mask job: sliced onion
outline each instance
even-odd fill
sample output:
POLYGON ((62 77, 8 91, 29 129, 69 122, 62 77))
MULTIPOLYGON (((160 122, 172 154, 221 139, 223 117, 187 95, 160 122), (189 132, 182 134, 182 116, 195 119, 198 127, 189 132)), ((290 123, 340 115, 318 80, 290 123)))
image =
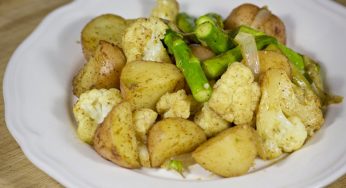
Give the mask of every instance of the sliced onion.
POLYGON ((262 25, 270 18, 272 14, 271 13, 268 9, 267 7, 262 7, 257 14, 253 21, 251 25, 251 27, 255 29, 259 29, 261 25, 262 25))
POLYGON ((260 71, 260 64, 259 60, 258 53, 254 36, 253 36, 250 34, 242 32, 240 32, 236 35, 235 40, 241 47, 241 52, 247 66, 251 69, 257 79, 260 71))

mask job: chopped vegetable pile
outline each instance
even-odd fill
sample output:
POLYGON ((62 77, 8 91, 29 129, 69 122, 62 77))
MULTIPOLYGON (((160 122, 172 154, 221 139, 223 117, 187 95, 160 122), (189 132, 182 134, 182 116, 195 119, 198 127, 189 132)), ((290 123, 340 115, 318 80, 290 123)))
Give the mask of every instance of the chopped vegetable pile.
POLYGON ((286 153, 291 153, 301 148, 306 142, 324 123, 323 115, 328 105, 342 102, 343 97, 330 94, 325 88, 320 66, 316 61, 286 46, 286 29, 283 21, 269 10, 266 6, 261 8, 252 4, 243 4, 234 8, 226 19, 217 13, 212 12, 197 16, 179 10, 179 3, 175 0, 158 0, 149 17, 128 19, 112 14, 101 15, 90 21, 83 29, 81 35, 83 52, 87 62, 75 76, 73 80, 73 93, 78 99, 72 108, 76 120, 78 138, 91 146, 103 157, 122 167, 129 168, 162 168, 175 171, 184 178, 191 165, 198 164, 210 172, 223 177, 231 177, 246 174, 253 165, 256 157, 266 160, 275 159, 286 153))

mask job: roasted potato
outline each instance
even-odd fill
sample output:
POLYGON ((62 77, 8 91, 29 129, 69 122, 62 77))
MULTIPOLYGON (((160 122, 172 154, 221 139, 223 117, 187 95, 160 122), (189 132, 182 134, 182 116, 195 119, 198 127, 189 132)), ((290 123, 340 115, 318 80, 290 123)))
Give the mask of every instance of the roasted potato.
POLYGON ((179 3, 175 0, 156 0, 156 6, 152 9, 151 16, 156 17, 174 22, 175 22, 176 17, 179 12, 179 3))
POLYGON ((288 60, 285 56, 280 53, 273 51, 259 51, 258 53, 260 64, 260 81, 262 76, 267 70, 272 69, 281 69, 285 71, 290 78, 291 76, 291 69, 290 64, 288 60))
POLYGON ((93 55, 98 45, 100 40, 104 40, 108 42, 112 43, 121 47, 121 42, 124 32, 127 27, 128 23, 125 19, 120 16, 112 14, 105 14, 95 18, 88 23, 83 29, 81 35, 81 42, 84 55, 88 61, 93 55))
POLYGON ((127 102, 123 102, 113 108, 106 118, 102 124, 97 130, 94 139, 94 147, 97 152, 103 157, 111 161, 120 166, 127 168, 139 168, 141 167, 139 159, 139 152, 135 129, 133 125, 132 112, 131 104, 127 102))
POLYGON ((222 132, 201 145, 194 151, 192 155, 195 160, 199 164, 204 168, 216 174, 221 176, 226 177, 238 176, 246 173, 253 164, 257 154, 256 143, 255 131, 252 127, 246 126, 241 126, 237 125, 222 132))
POLYGON ((73 93, 78 97, 83 93, 91 89, 99 89, 103 88, 105 89, 116 88, 120 88, 120 74, 122 69, 126 62, 126 59, 120 48, 108 42, 104 41, 100 41, 98 46, 93 57, 91 57, 88 61, 74 78, 73 81, 73 93))
POLYGON ((208 48, 197 44, 193 44, 189 46, 193 55, 197 57, 200 61, 203 61, 212 57, 215 56, 215 53, 208 48))
POLYGON ((180 118, 168 118, 160 121, 153 125, 153 127, 149 130, 148 141, 148 148, 152 167, 158 167, 168 159, 174 156, 193 151, 197 147, 206 140, 206 136, 201 128, 197 125, 191 121, 180 118))
POLYGON ((228 17, 226 19, 224 23, 225 30, 226 29, 232 30, 235 29, 241 25, 245 25, 250 26, 255 18, 260 9, 258 6, 249 3, 245 3, 241 5, 232 10, 228 17))
POLYGON ((173 92, 183 88, 184 86, 184 78, 182 74, 176 66, 172 64, 155 62, 143 61, 135 61, 126 64, 122 71, 120 79, 121 90, 123 97, 131 103, 135 109, 146 108, 150 108, 155 110, 155 106, 157 102, 161 96, 168 92, 173 92))
POLYGON ((272 36, 278 39, 281 43, 286 44, 286 31, 284 23, 275 15, 270 12, 266 7, 260 8, 254 4, 245 3, 232 10, 232 11, 225 21, 224 25, 226 29, 232 30, 242 25, 249 26, 264 32, 268 35, 272 36), (263 18, 258 19, 259 23, 253 24, 254 21, 262 10, 261 17, 263 18), (267 16, 263 16, 263 11, 267 11, 267 16))

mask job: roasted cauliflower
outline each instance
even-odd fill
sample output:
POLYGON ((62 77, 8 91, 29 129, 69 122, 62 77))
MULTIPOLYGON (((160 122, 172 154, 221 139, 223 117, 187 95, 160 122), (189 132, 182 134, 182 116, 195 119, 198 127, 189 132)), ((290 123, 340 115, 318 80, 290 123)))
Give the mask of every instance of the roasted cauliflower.
POLYGON ((312 135, 314 131, 322 125, 324 121, 318 100, 313 98, 313 93, 305 92, 291 82, 286 72, 282 69, 270 69, 264 73, 261 85, 261 91, 262 95, 257 114, 256 125, 258 134, 259 134, 262 145, 262 151, 259 152, 260 156, 265 159, 272 159, 278 157, 284 152, 292 152, 302 147, 308 135, 312 135))
POLYGON ((229 122, 233 122, 238 125, 239 124, 244 124, 249 123, 252 121, 256 107, 258 103, 260 95, 260 89, 258 85, 254 80, 254 76, 250 69, 244 65, 236 62, 230 65, 227 70, 217 82, 214 86, 214 90, 210 99, 208 103, 211 109, 218 113, 221 117, 229 122))
POLYGON ((124 35, 122 39, 122 47, 128 62, 139 60, 151 61, 164 62, 170 63, 171 61, 166 50, 161 41, 164 37, 166 31, 168 27, 163 21, 158 18, 154 17, 148 18, 140 18, 135 21, 126 30, 124 35))
POLYGON ((93 89, 86 92, 80 95, 80 97, 73 107, 73 113, 78 125, 77 132, 79 138, 86 143, 91 144, 96 130, 99 124, 103 122, 104 119, 116 104, 118 104, 121 102, 122 98, 119 90, 113 88, 111 89, 93 89))
POLYGON ((190 116, 190 111, 191 101, 189 97, 186 94, 185 90, 182 89, 174 93, 167 93, 160 98, 160 99, 156 105, 157 112, 161 114, 164 118, 174 117, 178 117, 186 119, 190 116))
POLYGON ((229 127, 229 123, 217 114, 217 113, 210 109, 207 103, 204 103, 204 104, 201 110, 195 114, 194 121, 199 127, 201 127, 207 136, 207 137, 211 137, 228 128, 229 127))
POLYGON ((143 143, 146 143, 147 137, 147 133, 150 128, 155 122, 157 118, 158 114, 154 111, 150 109, 146 108, 141 108, 143 109, 136 110, 133 114, 134 123, 138 140, 139 140, 143 143))

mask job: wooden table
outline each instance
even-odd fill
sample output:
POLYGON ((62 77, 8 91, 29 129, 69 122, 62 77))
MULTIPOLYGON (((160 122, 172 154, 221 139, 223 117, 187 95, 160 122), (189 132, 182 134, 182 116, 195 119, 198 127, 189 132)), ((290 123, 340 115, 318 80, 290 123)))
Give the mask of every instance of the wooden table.
MULTIPOLYGON (((56 0, 52 1, 42 0, 1 0, 0 4, 0 76, 2 79, 6 66, 11 55, 19 44, 27 37, 46 15, 54 9, 71 1, 69 0, 56 0)), ((1 112, 0 123, 0 187, 62 187, 60 184, 36 167, 26 158, 18 145, 9 132, 5 124, 4 117, 4 103, 1 99, 0 108, 1 112)), ((329 186, 331 188, 346 187, 346 175, 345 175, 329 186)), ((0 92, 2 97, 2 86, 1 84, 0 92)), ((342 1, 346 2, 346 0, 338 0, 342 1)))

